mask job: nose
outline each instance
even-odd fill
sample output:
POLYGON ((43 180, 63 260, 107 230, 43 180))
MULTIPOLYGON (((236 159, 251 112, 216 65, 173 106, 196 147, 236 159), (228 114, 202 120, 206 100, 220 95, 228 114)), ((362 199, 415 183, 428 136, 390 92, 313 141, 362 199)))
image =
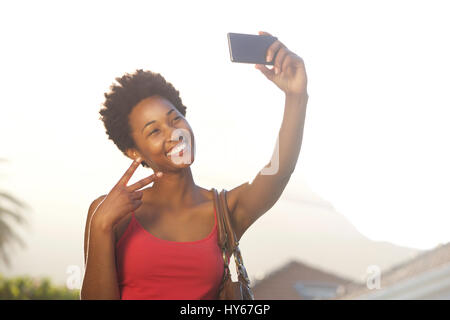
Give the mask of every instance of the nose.
POLYGON ((176 129, 171 131, 171 132, 169 140, 172 142, 176 142, 185 141, 189 140, 189 136, 185 136, 188 135, 190 135, 190 132, 184 129, 180 129, 178 128, 176 129))
POLYGON ((174 142, 178 141, 179 142, 184 140, 184 139, 183 135, 180 135, 177 140, 175 140, 176 138, 175 139, 171 138, 170 141, 170 142, 174 142))

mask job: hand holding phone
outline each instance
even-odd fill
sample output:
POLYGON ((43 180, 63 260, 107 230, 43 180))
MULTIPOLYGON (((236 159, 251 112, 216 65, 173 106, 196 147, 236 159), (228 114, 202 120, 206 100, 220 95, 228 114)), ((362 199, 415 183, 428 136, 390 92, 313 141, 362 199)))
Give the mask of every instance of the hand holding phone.
POLYGON ((277 40, 277 37, 266 35, 257 35, 238 33, 227 33, 230 56, 231 61, 234 62, 256 64, 274 65, 274 61, 275 57, 272 58, 272 61, 268 62, 266 60, 267 50, 271 44, 277 40))
POLYGON ((228 40, 231 62, 238 62, 255 64, 255 68, 261 71, 266 77, 280 88, 287 96, 299 98, 303 99, 308 97, 307 92, 307 77, 304 62, 302 58, 290 50, 281 42, 277 38, 266 32, 260 31, 258 35, 232 33, 228 33, 228 40), (272 69, 267 68, 265 65, 274 65, 272 69), (269 56, 271 61, 266 61, 269 56))

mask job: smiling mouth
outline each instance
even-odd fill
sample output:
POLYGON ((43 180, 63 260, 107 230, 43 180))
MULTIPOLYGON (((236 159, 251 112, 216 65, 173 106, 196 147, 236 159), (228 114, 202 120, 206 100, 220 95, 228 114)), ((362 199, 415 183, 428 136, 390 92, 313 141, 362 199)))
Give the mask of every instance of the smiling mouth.
POLYGON ((187 143, 183 141, 184 142, 181 142, 174 147, 168 152, 166 154, 167 157, 170 157, 177 154, 180 156, 182 156, 184 151, 185 151, 187 147, 187 143))

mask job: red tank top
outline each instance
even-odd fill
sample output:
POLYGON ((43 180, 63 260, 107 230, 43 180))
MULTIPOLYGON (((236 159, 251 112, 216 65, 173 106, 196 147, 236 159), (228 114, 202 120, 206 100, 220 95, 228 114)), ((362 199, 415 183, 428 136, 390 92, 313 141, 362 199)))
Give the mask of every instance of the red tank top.
POLYGON ((133 211, 131 220, 123 234, 116 245, 116 266, 120 295, 122 300, 209 300, 218 299, 218 289, 223 277, 224 267, 222 252, 217 243, 217 216, 214 209, 215 221, 214 228, 206 238, 197 241, 183 242, 171 241, 158 238, 147 231, 136 218, 133 211))

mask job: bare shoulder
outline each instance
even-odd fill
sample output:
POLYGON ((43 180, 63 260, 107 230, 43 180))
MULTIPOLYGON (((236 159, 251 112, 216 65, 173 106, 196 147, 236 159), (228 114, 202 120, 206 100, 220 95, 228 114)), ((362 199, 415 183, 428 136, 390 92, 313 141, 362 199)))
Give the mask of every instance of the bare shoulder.
POLYGON ((93 214, 98 207, 104 199, 106 196, 107 195, 102 195, 95 199, 91 204, 88 211, 87 222, 89 222, 93 214))
POLYGON ((93 214, 97 208, 99 206, 106 196, 107 195, 102 195, 94 200, 91 204, 89 208, 86 220, 85 227, 84 245, 84 249, 85 263, 86 263, 88 239, 89 237, 89 231, 90 221, 93 214))
MULTIPOLYGON (((226 199, 228 210, 230 214, 230 218, 238 241, 240 240, 246 229, 245 226, 245 222, 240 218, 244 215, 238 213, 236 209, 237 209, 237 205, 240 193, 249 185, 249 181, 241 184, 234 188, 227 190, 226 195, 226 199)), ((218 190, 219 193, 222 190, 218 190)))
POLYGON ((248 182, 245 182, 234 188, 228 191, 227 192, 227 202, 228 208, 231 214, 234 212, 236 207, 240 192, 246 188, 249 184, 248 182))
POLYGON ((89 206, 89 213, 92 214, 97 208, 103 200, 104 199, 106 198, 106 194, 105 194, 92 201, 90 208, 89 206))
MULTIPOLYGON (((239 193, 248 185, 248 181, 232 189, 228 190, 227 191, 226 195, 227 205, 230 213, 232 213, 236 207, 237 202, 239 193)), ((209 200, 213 200, 213 194, 207 189, 201 188, 204 193, 209 200)), ((220 191, 222 190, 218 189, 218 193, 222 192, 220 191)))
MULTIPOLYGON (((124 232, 128 225, 131 219, 131 214, 124 216, 113 228, 114 234, 114 241, 116 244, 118 240, 124 232)), ((88 230, 89 222, 93 214, 97 208, 105 198, 108 195, 101 195, 92 202, 90 206, 86 222, 85 242, 85 246, 86 245, 88 234, 88 230)))

